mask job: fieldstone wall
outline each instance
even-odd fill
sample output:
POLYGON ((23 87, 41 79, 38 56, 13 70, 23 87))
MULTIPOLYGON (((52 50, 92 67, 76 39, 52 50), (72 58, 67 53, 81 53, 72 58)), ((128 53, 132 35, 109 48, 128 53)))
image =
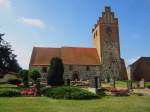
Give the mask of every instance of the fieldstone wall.
MULTIPOLYGON (((64 75, 63 75, 65 80, 68 79, 73 80, 73 76, 74 72, 78 72, 79 74, 78 73, 79 80, 90 80, 94 78, 95 77, 101 77, 102 75, 101 71, 100 73, 101 70, 100 65, 70 65, 64 65, 64 75), (70 66, 71 66, 71 70, 70 67, 70 66), (87 68, 88 66, 88 70, 87 68)), ((42 67, 47 67, 47 71, 48 70, 48 66, 32 66, 31 65, 30 70, 33 69, 38 69, 40 71, 42 78, 46 78, 48 73, 47 72, 45 73, 42 72, 42 67)))
POLYGON ((64 78, 65 79, 71 79, 72 81, 74 72, 76 72, 76 70, 79 74, 79 80, 89 80, 93 77, 98 76, 100 76, 100 67, 98 65, 92 66, 93 65, 89 66, 90 65, 84 66, 86 65, 71 65, 72 66, 72 70, 70 70, 70 65, 66 65, 65 64, 64 78), (87 69, 87 66, 88 66, 88 71, 87 69))

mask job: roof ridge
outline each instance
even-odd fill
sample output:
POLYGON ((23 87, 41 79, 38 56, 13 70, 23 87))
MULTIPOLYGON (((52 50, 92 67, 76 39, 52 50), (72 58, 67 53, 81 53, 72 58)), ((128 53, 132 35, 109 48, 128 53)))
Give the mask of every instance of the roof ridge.
POLYGON ((60 48, 80 48, 91 49, 95 49, 97 48, 87 47, 77 47, 67 46, 63 46, 60 48))
POLYGON ((60 47, 33 47, 33 48, 37 49, 35 48, 47 49, 52 49, 50 48, 55 49, 60 49, 60 47))

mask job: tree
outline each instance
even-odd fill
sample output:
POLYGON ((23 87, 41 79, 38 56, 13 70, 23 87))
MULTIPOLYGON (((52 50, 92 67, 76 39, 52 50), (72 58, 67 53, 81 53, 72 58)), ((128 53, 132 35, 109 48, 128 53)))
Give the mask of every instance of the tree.
POLYGON ((64 71, 64 67, 61 59, 57 57, 55 57, 51 59, 49 67, 47 81, 48 85, 56 86, 63 85, 64 84, 63 75, 64 71))
POLYGON ((36 82, 37 79, 41 77, 40 72, 36 69, 34 69, 30 71, 30 76, 33 81, 36 82))
POLYGON ((22 79, 24 86, 25 87, 29 87, 29 74, 28 76, 29 72, 28 70, 21 70, 19 73, 22 79))
POLYGON ((10 72, 18 72, 22 69, 21 68, 18 63, 16 59, 16 55, 14 53, 13 55, 13 50, 11 48, 12 46, 7 42, 2 39, 2 36, 4 36, 4 34, 0 34, 0 71, 1 73, 10 72))

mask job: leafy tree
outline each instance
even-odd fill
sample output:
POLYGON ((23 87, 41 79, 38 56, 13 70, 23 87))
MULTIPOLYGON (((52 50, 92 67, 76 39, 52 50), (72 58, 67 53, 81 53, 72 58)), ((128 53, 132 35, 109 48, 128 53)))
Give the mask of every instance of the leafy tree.
POLYGON ((63 63, 61 59, 57 57, 55 57, 51 59, 49 67, 47 80, 48 84, 48 85, 57 86, 65 84, 64 83, 63 77, 64 69, 63 63))
POLYGON ((40 72, 36 69, 32 69, 34 70, 31 70, 29 75, 30 75, 31 78, 35 83, 37 79, 41 77, 41 76, 40 72))
POLYGON ((28 70, 21 70, 19 73, 22 79, 24 86, 25 87, 29 87, 29 74, 28 76, 29 72, 28 70))
POLYGON ((22 69, 21 68, 18 63, 16 59, 16 55, 14 53, 13 55, 13 50, 11 48, 12 46, 7 42, 2 39, 3 34, 0 34, 0 71, 1 73, 10 72, 18 72, 22 69))

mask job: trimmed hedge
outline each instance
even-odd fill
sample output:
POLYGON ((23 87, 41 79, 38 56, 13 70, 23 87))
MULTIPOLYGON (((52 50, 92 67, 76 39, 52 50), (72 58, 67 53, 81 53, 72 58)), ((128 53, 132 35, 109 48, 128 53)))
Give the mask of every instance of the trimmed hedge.
POLYGON ((22 81, 14 75, 6 74, 8 75, 5 75, 4 79, 8 84, 12 84, 17 85, 21 83, 22 81))
POLYGON ((20 96, 20 94, 18 90, 14 89, 6 88, 7 89, 3 88, 5 89, 0 89, 0 97, 13 97, 20 96))
POLYGON ((8 82, 8 84, 12 84, 17 85, 21 83, 22 81, 19 79, 9 79, 8 82))
POLYGON ((82 88, 73 87, 65 86, 61 86, 63 87, 48 88, 47 88, 44 90, 44 94, 45 96, 57 99, 94 99, 99 98, 99 96, 86 90, 80 89, 82 88))

